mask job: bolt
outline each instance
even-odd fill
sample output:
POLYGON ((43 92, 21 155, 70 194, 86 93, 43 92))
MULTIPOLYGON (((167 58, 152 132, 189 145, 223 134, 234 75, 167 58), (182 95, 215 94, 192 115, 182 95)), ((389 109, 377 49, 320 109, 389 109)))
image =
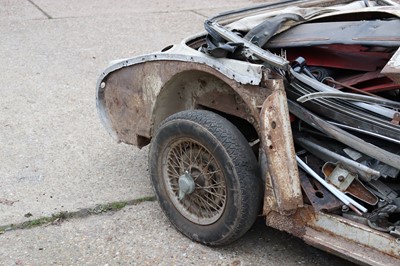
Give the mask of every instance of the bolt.
POLYGON ((344 176, 338 176, 338 181, 342 182, 346 179, 345 178, 344 176))

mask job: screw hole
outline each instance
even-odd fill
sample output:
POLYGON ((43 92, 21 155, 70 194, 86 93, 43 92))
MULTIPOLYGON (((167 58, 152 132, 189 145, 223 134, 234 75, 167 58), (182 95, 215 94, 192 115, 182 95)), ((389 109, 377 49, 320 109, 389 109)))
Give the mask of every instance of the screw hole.
POLYGON ((274 121, 272 121, 271 126, 274 130, 276 127, 276 122, 274 121))

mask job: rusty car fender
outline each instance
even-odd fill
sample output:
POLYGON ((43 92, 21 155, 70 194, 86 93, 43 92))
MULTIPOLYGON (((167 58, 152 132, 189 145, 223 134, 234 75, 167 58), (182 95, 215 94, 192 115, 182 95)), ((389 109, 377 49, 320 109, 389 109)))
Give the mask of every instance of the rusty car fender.
POLYGON ((99 115, 103 124, 109 133, 115 140, 135 145, 139 147, 146 145, 151 138, 154 130, 161 121, 170 115, 182 110, 195 109, 197 104, 216 110, 220 109, 245 119, 258 130, 259 124, 259 112, 257 108, 268 93, 266 89, 258 89, 263 75, 262 66, 228 59, 215 59, 187 47, 184 40, 180 45, 174 47, 166 52, 155 53, 118 61, 106 69, 101 75, 97 83, 96 104, 99 115), (222 104, 225 108, 217 108, 222 104), (226 94, 230 97, 220 97, 226 94))
POLYGON ((261 65, 227 59, 218 59, 210 57, 186 46, 187 39, 179 45, 171 48, 166 52, 155 53, 118 61, 104 71, 97 82, 97 109, 102 122, 111 136, 117 141, 135 145, 141 148, 149 143, 158 125, 167 117, 177 112, 191 109, 206 108, 244 119, 253 126, 259 137, 261 144, 261 153, 265 154, 268 159, 268 170, 263 172, 263 178, 266 182, 266 193, 271 201, 264 206, 264 213, 274 210, 279 212, 292 211, 302 205, 302 197, 297 169, 293 156, 294 152, 283 82, 281 78, 269 76, 271 73, 261 65), (268 121, 267 117, 280 120, 274 122, 277 128, 269 123, 265 124, 261 119, 268 121), (260 117, 260 109, 266 109, 262 113, 260 117))

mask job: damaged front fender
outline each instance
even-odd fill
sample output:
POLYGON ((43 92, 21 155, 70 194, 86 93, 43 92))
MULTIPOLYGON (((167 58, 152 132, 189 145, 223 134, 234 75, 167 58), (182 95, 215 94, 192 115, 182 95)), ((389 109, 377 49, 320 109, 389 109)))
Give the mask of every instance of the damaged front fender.
POLYGON ((260 85, 262 78, 262 66, 234 60, 213 58, 196 51, 186 46, 185 41, 179 45, 174 47, 166 52, 155 53, 118 61, 106 69, 98 79, 96 100, 98 113, 104 126, 112 137, 119 142, 123 142, 141 147, 147 144, 152 136, 153 130, 163 119, 176 112, 195 108, 199 101, 209 92, 218 92, 222 94, 227 94, 243 105, 241 115, 251 123, 258 127, 258 119, 257 108, 259 91, 254 95, 245 86, 260 85))

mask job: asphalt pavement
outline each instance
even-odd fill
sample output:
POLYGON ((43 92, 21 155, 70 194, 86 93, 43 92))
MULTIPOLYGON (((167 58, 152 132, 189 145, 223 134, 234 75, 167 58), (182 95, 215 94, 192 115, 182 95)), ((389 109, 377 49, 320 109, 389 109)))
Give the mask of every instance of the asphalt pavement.
POLYGON ((0 0, 0 261, 0 265, 189 265, 329 265, 346 264, 343 260, 306 245, 302 241, 284 233, 265 227, 261 217, 244 238, 229 246, 221 248, 210 248, 192 242, 173 229, 154 200, 147 169, 147 148, 140 150, 131 146, 115 143, 108 135, 99 121, 95 106, 95 86, 97 78, 110 61, 159 50, 203 29, 203 22, 206 17, 227 10, 260 3, 260 0, 183 1, 97 0, 0 0))

